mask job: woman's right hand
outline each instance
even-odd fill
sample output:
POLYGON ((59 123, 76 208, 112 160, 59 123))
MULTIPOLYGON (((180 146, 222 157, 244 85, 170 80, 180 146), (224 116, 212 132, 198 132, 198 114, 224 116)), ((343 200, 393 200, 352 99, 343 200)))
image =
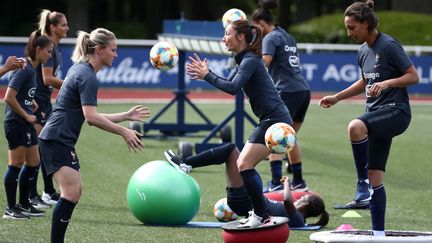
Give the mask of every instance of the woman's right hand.
POLYGON ((125 130, 122 136, 128 146, 129 152, 134 151, 135 153, 141 151, 144 146, 141 140, 142 134, 136 131, 131 129, 125 128, 125 130))
POLYGON ((335 95, 330 95, 332 96, 326 96, 322 98, 319 102, 319 105, 324 108, 329 108, 334 105, 338 102, 338 100, 335 95))
POLYGON ((205 76, 209 73, 208 64, 207 60, 206 59, 202 60, 199 57, 196 53, 194 53, 194 57, 189 56, 189 61, 190 61, 186 66, 187 70, 187 74, 193 79, 203 80, 205 76))

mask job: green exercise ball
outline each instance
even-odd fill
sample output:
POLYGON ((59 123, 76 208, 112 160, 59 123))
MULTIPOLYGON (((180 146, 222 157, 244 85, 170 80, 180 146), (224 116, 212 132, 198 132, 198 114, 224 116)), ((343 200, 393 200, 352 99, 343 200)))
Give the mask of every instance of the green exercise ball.
POLYGON ((169 162, 163 161, 151 161, 141 166, 132 176, 128 184, 127 191, 127 200, 128 206, 134 216, 143 223, 148 224, 171 225, 179 225, 188 223, 194 217, 198 211, 200 206, 201 196, 200 188, 196 180, 181 170, 172 166, 169 162))

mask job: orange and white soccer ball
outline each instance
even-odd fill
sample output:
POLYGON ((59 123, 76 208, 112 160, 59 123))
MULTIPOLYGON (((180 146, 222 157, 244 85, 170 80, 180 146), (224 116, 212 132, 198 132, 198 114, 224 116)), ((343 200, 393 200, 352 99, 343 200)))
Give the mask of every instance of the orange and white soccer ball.
POLYGON ((217 201, 214 207, 214 215, 218 221, 223 222, 227 222, 236 220, 240 217, 237 214, 230 209, 227 203, 227 198, 222 198, 217 201))
POLYGON ((294 146, 296 141, 296 133, 294 129, 290 125, 285 123, 280 122, 274 124, 268 128, 265 134, 265 142, 268 149, 273 153, 278 154, 282 154, 286 153, 291 150, 294 146))
POLYGON ((150 53, 150 60, 153 66, 158 69, 162 71, 167 71, 175 67, 178 61, 179 55, 178 51, 176 47, 170 43, 165 41, 162 41, 157 43, 151 48, 150 53))
POLYGON ((222 18, 222 21, 224 29, 232 22, 239 20, 247 20, 246 14, 241 10, 240 9, 232 8, 225 12, 225 13, 222 18))

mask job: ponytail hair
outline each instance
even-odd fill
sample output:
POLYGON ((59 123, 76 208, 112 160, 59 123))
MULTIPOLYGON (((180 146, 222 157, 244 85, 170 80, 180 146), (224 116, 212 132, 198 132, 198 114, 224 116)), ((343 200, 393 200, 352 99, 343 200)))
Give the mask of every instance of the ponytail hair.
POLYGON ((259 28, 256 26, 248 24, 250 23, 246 20, 239 20, 231 23, 232 27, 237 33, 238 34, 244 34, 245 36, 245 40, 247 44, 247 49, 253 52, 259 56, 262 57, 261 43, 261 32, 259 28))
POLYGON ((370 0, 365 1, 367 2, 356 2, 347 7, 345 11, 344 16, 352 17, 357 21, 361 23, 368 22, 368 31, 370 32, 374 31, 377 27, 378 23, 378 18, 375 13, 374 10, 374 1, 370 0))
POLYGON ((109 42, 116 39, 116 36, 110 31, 106 29, 102 28, 98 28, 89 33, 83 31, 79 31, 76 43, 76 45, 71 58, 74 63, 88 62, 90 58, 94 53, 96 46, 104 47, 108 46, 109 42))
POLYGON ((27 43, 25 51, 25 56, 29 57, 32 61, 36 59, 36 51, 37 47, 41 48, 42 49, 46 48, 48 45, 52 44, 52 41, 47 37, 41 34, 39 30, 37 30, 32 32, 27 43))
POLYGON ((309 203, 305 206, 301 208, 301 212, 302 211, 305 218, 310 217, 318 217, 319 215, 319 219, 316 223, 310 224, 307 225, 314 226, 318 225, 320 226, 324 226, 328 224, 329 220, 329 215, 325 208, 324 202, 320 196, 314 194, 310 194, 308 201, 309 203))
POLYGON ((270 11, 270 9, 274 9, 278 7, 279 0, 260 0, 258 6, 260 7, 254 11, 251 16, 251 20, 256 23, 260 21, 261 20, 265 21, 268 24, 273 24, 274 22, 273 17, 270 11))
POLYGON ((62 18, 65 18, 65 15, 63 13, 54 11, 53 12, 49 11, 51 10, 43 9, 40 14, 39 17, 39 30, 42 34, 43 35, 50 36, 52 35, 50 27, 51 23, 52 24, 56 26, 59 24, 62 18))

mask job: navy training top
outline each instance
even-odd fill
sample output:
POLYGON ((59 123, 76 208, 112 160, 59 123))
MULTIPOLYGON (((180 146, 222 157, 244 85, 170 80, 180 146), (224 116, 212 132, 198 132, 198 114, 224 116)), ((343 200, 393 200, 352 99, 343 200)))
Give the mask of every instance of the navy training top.
MULTIPOLYGON (((371 48, 365 43, 361 46, 358 52, 358 63, 362 71, 363 80, 366 82, 366 89, 368 89, 372 84, 394 78, 401 77, 408 68, 413 64, 411 60, 407 55, 400 44, 395 39, 388 35, 380 32, 371 48)), ((385 90, 377 97, 367 97, 366 104, 366 111, 371 111, 376 110, 382 107, 391 106, 395 106, 401 108, 410 115, 411 114, 407 89, 408 88, 404 87, 402 88, 389 88, 385 90)))
POLYGON ((263 55, 268 55, 272 56, 272 60, 269 66, 269 72, 277 89, 281 93, 303 91, 311 90, 307 81, 303 78, 300 62, 297 46, 295 39, 283 29, 281 27, 277 26, 263 38, 262 47, 263 55))
POLYGON ((42 131, 39 137, 43 140, 54 140, 62 144, 72 147, 74 147, 79 136, 82 125, 84 123, 85 119, 82 109, 83 105, 97 106, 97 93, 99 85, 94 68, 88 63, 76 63, 69 69, 58 95, 53 111, 42 131))
POLYGON ((306 223, 304 218, 302 214, 297 210, 291 215, 288 214, 283 202, 281 202, 269 199, 266 199, 265 201, 270 215, 275 216, 285 217, 289 218, 288 225, 291 227, 304 227, 306 223))
POLYGON ((223 91, 230 94, 234 95, 242 89, 248 98, 253 112, 261 121, 268 118, 274 114, 283 114, 290 113, 281 99, 264 64, 261 57, 250 51, 243 51, 236 55, 235 59, 238 65, 233 69, 228 78, 224 78, 217 75, 210 70, 208 74, 203 79, 223 91))
MULTIPOLYGON (((61 79, 60 72, 62 64, 62 59, 59 46, 55 45, 53 48, 51 58, 45 63, 40 65, 36 68, 37 76, 37 83, 35 97, 34 97, 36 102, 44 107, 51 108, 51 99, 52 87, 44 84, 42 72, 42 67, 49 67, 53 68, 53 75, 61 79)), ((50 114, 46 114, 47 116, 50 114)))
MULTIPOLYGON (((17 93, 16 98, 19 104, 29 115, 33 114, 32 106, 32 102, 34 97, 36 86, 36 74, 35 70, 27 57, 26 62, 25 68, 12 71, 9 77, 9 82, 8 87, 14 89, 17 93)), ((6 105, 4 119, 4 121, 16 121, 21 123, 25 123, 27 122, 24 118, 19 115, 8 105, 6 105)))

